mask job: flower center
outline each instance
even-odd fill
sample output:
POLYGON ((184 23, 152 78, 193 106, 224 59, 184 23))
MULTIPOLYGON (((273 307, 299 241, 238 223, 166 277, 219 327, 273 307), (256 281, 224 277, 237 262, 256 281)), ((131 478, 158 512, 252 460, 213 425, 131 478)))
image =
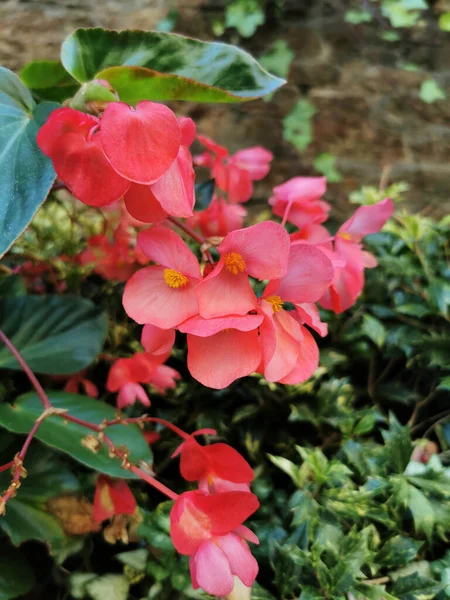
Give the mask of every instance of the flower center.
POLYGON ((339 234, 340 237, 345 240, 352 240, 352 235, 349 233, 343 232, 339 234))
POLYGON ((230 272, 235 275, 239 274, 239 273, 244 271, 246 267, 246 263, 241 254, 235 252, 232 252, 225 254, 224 259, 225 268, 230 272))
POLYGON ((283 302, 280 296, 276 295, 275 295, 268 297, 264 299, 271 304, 273 309, 273 312, 279 312, 283 307, 283 302))
POLYGON ((164 280, 167 285, 172 288, 182 288, 186 286, 188 282, 188 278, 181 273, 173 269, 167 268, 164 271, 164 280))

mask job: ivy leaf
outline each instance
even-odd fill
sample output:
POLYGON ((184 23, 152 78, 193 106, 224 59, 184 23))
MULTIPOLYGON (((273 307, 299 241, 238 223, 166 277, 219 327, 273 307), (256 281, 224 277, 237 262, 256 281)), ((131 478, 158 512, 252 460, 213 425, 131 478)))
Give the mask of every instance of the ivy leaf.
POLYGON ((105 600, 106 597, 109 600, 127 600, 130 586, 130 581, 124 575, 114 574, 108 574, 101 576, 87 582, 85 587, 87 595, 93 600, 105 600))
POLYGON ((229 4, 227 5, 225 13, 225 24, 227 28, 235 27, 241 36, 247 38, 253 36, 259 26, 264 24, 265 20, 265 14, 262 8, 259 0, 234 0, 229 4))
MULTIPOLYGON (((114 477, 129 478, 137 478, 134 474, 127 470, 122 469, 120 461, 109 457, 107 448, 103 447, 96 453, 82 445, 81 441, 89 433, 88 429, 59 417, 53 416, 44 421, 38 430, 35 437, 49 446, 66 453, 74 459, 90 468, 114 477)), ((118 412, 111 406, 99 400, 75 394, 70 394, 59 391, 51 391, 47 393, 51 402, 55 407, 68 409, 69 414, 85 421, 98 425, 105 420, 113 420, 118 412)), ((36 393, 31 393, 20 396, 13 405, 4 403, 0 405, 0 425, 12 432, 26 434, 31 430, 35 421, 42 413, 41 401, 36 393)), ((130 451, 130 462, 137 463, 143 461, 147 463, 152 463, 152 455, 140 429, 134 425, 116 425, 109 428, 107 434, 116 446, 124 446, 130 451)))
MULTIPOLYGON (((72 296, 52 296, 29 296, 0 298, 0 327, 20 352, 32 370, 40 373, 57 374, 69 374, 77 372, 90 364, 101 350, 107 333, 107 315, 89 300, 72 296)), ((21 370, 21 366, 4 345, 0 349, 0 368, 21 370)))
POLYGON ((313 104, 309 100, 303 99, 298 101, 291 112, 283 119, 283 136, 286 141, 290 142, 296 146, 298 150, 304 150, 311 142, 313 138, 312 133, 312 126, 311 119, 316 114, 316 110, 313 104))
POLYGON ((332 183, 336 183, 342 181, 342 177, 336 167, 336 157, 329 153, 325 152, 317 156, 313 163, 316 170, 327 178, 328 182, 332 183))
POLYGON ((444 91, 434 79, 430 79, 422 82, 419 94, 421 100, 426 103, 432 103, 439 100, 444 100, 448 97, 444 91))
POLYGON ((61 52, 62 64, 71 76, 82 83, 95 79, 106 79, 118 93, 122 101, 133 104, 145 99, 158 101, 171 100, 187 100, 201 102, 241 102, 261 97, 274 91, 284 84, 283 80, 268 73, 245 51, 229 45, 217 42, 203 42, 179 35, 164 32, 126 31, 118 32, 96 28, 92 29, 78 29, 64 41, 61 52))
POLYGON ((35 586, 35 578, 32 570, 28 562, 19 551, 2 545, 0 552, 0 600, 9 600, 28 593, 35 586))
POLYGON ((396 535, 385 543, 382 548, 378 553, 376 557, 376 562, 381 564, 386 568, 396 568, 404 566, 415 559, 419 550, 423 543, 401 535, 396 535))
POLYGON ((387 336, 387 332, 382 322, 369 314, 365 314, 363 318, 363 325, 362 329, 365 335, 368 337, 380 348, 384 345, 387 336))
POLYGON ((4 254, 30 223, 34 215, 47 196, 53 183, 55 176, 51 160, 42 153, 36 143, 36 136, 39 129, 45 122, 49 114, 60 105, 45 102, 36 106, 30 92, 16 75, 7 69, 0 67, 0 235, 0 257, 4 254))

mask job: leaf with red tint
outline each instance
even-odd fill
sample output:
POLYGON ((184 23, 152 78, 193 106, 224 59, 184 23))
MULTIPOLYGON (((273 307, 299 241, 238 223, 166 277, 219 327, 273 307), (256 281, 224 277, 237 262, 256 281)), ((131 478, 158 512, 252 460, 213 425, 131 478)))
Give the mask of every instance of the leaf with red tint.
POLYGON ((180 149, 181 139, 180 127, 174 113, 164 105, 148 101, 143 101, 138 103, 135 109, 121 102, 108 104, 102 117, 100 135, 105 153, 115 170, 124 177, 137 183, 146 184, 153 183, 165 174, 176 158, 180 149))

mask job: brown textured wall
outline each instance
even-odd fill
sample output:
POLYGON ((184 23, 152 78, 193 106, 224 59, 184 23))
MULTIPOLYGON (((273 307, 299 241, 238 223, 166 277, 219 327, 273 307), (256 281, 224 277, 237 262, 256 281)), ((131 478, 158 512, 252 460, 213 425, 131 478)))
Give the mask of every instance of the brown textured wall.
MULTIPOLYGON (((271 175, 256 190, 261 201, 269 195, 271 187, 294 175, 313 173, 312 161, 319 152, 330 152, 338 156, 338 167, 344 176, 343 182, 330 185, 330 195, 339 213, 347 210, 345 199, 348 192, 364 183, 378 183, 384 166, 391 167, 391 180, 407 180, 411 186, 407 204, 413 209, 424 209, 437 216, 450 211, 450 100, 425 105, 419 98, 420 83, 431 76, 437 79, 450 98, 450 35, 439 31, 431 11, 423 26, 402 34, 402 43, 394 44, 380 41, 376 26, 363 30, 344 24, 343 12, 348 4, 347 0, 286 0, 282 19, 270 15, 266 24, 252 39, 242 44, 258 57, 279 37, 286 39, 295 53, 288 84, 274 96, 271 102, 257 101, 237 106, 223 105, 212 106, 188 103, 178 105, 177 109, 194 117, 200 130, 233 149, 256 144, 263 144, 275 153, 276 159, 271 175), (314 118, 314 142, 301 154, 282 138, 282 120, 300 98, 307 96, 319 110, 314 118), (399 66, 402 61, 420 64, 421 70, 410 73, 399 66)), ((133 28, 150 29, 174 7, 178 12, 177 32, 205 39, 212 39, 211 22, 222 14, 224 0, 123 0, 78 0, 30 1, 11 0, 0 2, 0 64, 17 71, 28 61, 41 58, 57 58, 61 42, 74 28, 82 26, 100 26, 118 29, 133 28)))

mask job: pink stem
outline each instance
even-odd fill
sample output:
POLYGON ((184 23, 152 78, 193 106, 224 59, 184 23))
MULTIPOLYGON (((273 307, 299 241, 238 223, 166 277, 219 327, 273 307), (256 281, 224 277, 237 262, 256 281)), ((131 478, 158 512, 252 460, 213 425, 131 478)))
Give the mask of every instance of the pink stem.
MULTIPOLYGON (((201 235, 196 233, 193 229, 178 219, 169 215, 166 219, 178 227, 200 245, 207 243, 207 239, 201 235)), ((214 264, 214 260, 209 250, 206 250, 204 253, 207 259, 210 264, 214 264)))

